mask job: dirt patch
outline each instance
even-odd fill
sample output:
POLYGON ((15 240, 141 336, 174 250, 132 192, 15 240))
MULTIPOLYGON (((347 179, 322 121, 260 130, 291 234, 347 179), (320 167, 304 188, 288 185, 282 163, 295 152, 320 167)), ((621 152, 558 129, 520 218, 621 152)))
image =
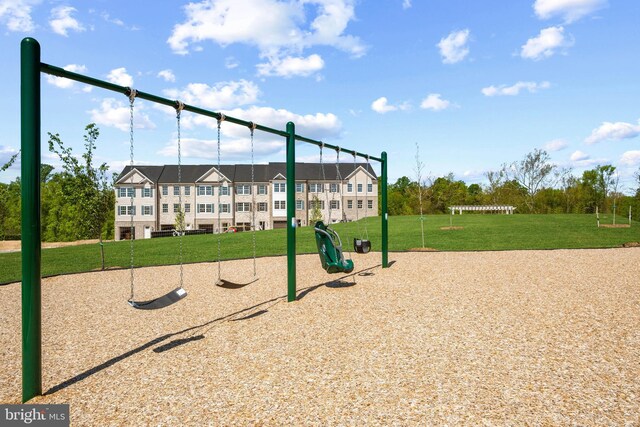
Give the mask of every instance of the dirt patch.
POLYGON ((629 248, 640 247, 640 242, 627 242, 623 244, 622 247, 627 248, 629 248))
POLYGON ((440 227, 440 230, 461 230, 465 228, 461 226, 446 226, 444 227, 440 227))
POLYGON ((437 249, 433 248, 426 247, 424 248, 410 248, 409 251, 416 252, 434 252, 438 251, 437 249))
POLYGON ((630 228, 630 224, 600 224, 600 228, 630 228))
MULTIPOLYGON (((66 246, 74 246, 88 244, 94 244, 100 241, 97 239, 91 239, 89 240, 81 240, 70 242, 42 242, 42 249, 65 247, 66 246)), ((21 241, 0 241, 0 252, 19 252, 21 249, 21 241)), ((104 243, 109 242, 107 241, 103 241, 104 243)))

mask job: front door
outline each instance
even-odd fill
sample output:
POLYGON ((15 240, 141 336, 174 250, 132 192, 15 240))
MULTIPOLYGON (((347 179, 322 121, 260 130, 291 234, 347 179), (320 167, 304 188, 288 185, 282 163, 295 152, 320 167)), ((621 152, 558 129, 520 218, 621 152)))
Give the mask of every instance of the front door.
POLYGON ((151 227, 149 226, 145 226, 144 229, 144 238, 147 239, 151 238, 151 227))

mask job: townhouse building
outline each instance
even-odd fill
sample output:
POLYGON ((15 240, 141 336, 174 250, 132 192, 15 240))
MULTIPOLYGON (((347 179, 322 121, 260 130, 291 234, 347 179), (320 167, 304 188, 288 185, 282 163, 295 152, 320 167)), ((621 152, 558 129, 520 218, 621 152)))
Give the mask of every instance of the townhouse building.
MULTIPOLYGON (((133 234, 135 239, 150 238, 155 231, 176 229, 177 213, 183 211, 186 230, 202 230, 213 233, 224 232, 233 227, 239 230, 251 230, 252 217, 255 213, 255 230, 263 230, 286 227, 287 221, 286 202, 286 163, 255 164, 252 177, 251 164, 221 165, 219 169, 214 165, 181 165, 179 178, 177 165, 147 166, 127 166, 119 175, 114 186, 116 195, 115 212, 115 240, 128 239, 133 234), (130 225, 133 208, 133 231, 130 225)), ((309 226, 315 208, 319 210, 325 222, 353 221, 365 216, 378 216, 378 189, 377 176, 368 163, 324 163, 325 179, 322 179, 322 165, 318 163, 296 163, 295 216, 299 226, 309 226)))

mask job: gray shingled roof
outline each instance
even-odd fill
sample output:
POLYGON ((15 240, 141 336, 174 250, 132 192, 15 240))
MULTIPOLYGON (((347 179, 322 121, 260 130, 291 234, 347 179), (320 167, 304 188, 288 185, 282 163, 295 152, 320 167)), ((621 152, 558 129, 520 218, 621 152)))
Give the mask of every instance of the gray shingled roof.
MULTIPOLYGON (((154 183, 178 183, 178 165, 165 165, 163 166, 134 166, 154 183)), ((268 164, 254 164, 254 182, 268 182, 279 174, 286 177, 286 162, 273 162, 268 164)), ((236 165, 220 165, 221 172, 228 178, 234 182, 251 182, 251 164, 238 164, 236 165)), ((296 163, 296 180, 323 180, 321 163, 296 163)), ((194 182, 216 165, 181 165, 181 182, 194 182)), ((361 163, 338 163, 340 178, 345 178, 352 173, 355 167, 362 167, 366 169, 376 178, 377 174, 370 164, 361 163)), ((324 163, 324 175, 326 180, 335 180, 338 176, 335 163, 324 163)), ((126 166, 120 174, 118 180, 129 172, 132 167, 126 166)))

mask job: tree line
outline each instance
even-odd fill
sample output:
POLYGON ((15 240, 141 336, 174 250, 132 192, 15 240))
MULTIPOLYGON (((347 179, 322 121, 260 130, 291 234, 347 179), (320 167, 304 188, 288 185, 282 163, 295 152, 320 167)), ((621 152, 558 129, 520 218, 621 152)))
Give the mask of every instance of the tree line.
POLYGON ((571 213, 594 214, 597 210, 601 213, 611 213, 615 209, 617 214, 627 216, 630 206, 635 218, 640 214, 640 167, 634 176, 635 195, 624 195, 615 166, 604 164, 583 172, 581 176, 575 176, 571 168, 561 168, 551 162, 549 154, 545 150, 536 149, 525 156, 522 160, 504 164, 497 170, 485 172, 486 185, 474 184, 468 185, 463 181, 455 178, 453 173, 440 177, 423 176, 424 165, 420 160, 418 147, 416 147, 416 164, 414 168, 415 176, 411 177, 404 176, 388 186, 388 211, 390 215, 415 215, 448 213, 451 205, 488 205, 499 204, 515 206, 518 213, 571 213))

